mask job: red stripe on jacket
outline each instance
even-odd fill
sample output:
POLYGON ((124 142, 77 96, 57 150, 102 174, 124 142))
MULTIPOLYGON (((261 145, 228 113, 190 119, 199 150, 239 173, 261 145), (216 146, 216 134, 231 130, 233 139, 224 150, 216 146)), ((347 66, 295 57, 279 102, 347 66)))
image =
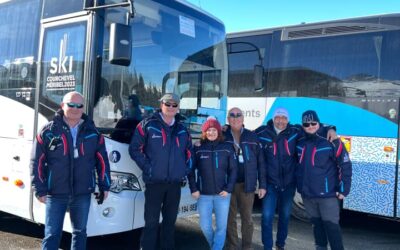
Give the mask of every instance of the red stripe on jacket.
POLYGON ((42 154, 39 158, 38 165, 38 171, 39 179, 42 183, 44 182, 43 173, 43 162, 45 158, 45 154, 43 152, 42 154))
POLYGON ((163 146, 166 144, 166 138, 167 140, 165 131, 162 127, 161 132, 162 132, 163 146))
POLYGON ((343 144, 341 143, 340 142, 339 147, 336 153, 336 157, 339 157, 341 155, 343 148, 343 144))
POLYGON ((284 142, 286 150, 289 156, 291 155, 289 148, 289 144, 287 139, 285 139, 284 142))
POLYGON ((315 159, 316 151, 316 147, 314 147, 312 153, 312 159, 311 157, 312 166, 316 165, 315 164, 315 159))
POLYGON ((105 162, 103 157, 98 151, 96 154, 100 162, 101 166, 101 171, 100 178, 103 182, 104 181, 105 173, 105 162))
POLYGON ((299 161, 301 164, 304 157, 306 149, 307 148, 303 147, 301 156, 299 161))
POLYGON ((143 137, 145 135, 141 124, 139 123, 137 126, 138 131, 141 136, 143 137))
POLYGON ((63 134, 61 135, 64 148, 64 155, 67 155, 67 151, 68 147, 67 143, 67 139, 65 135, 66 134, 63 134))
POLYGON ((84 156, 84 145, 85 144, 81 143, 81 148, 80 146, 81 151, 81 155, 84 156))
POLYGON ((38 143, 43 144, 43 141, 39 134, 36 136, 38 143))

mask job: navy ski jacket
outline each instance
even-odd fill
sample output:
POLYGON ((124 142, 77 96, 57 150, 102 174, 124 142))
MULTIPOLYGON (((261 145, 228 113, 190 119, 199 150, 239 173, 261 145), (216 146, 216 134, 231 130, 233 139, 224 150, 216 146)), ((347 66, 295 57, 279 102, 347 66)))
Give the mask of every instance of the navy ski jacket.
POLYGON ((234 151, 231 145, 225 142, 209 141, 203 141, 200 146, 194 146, 192 157, 192 163, 193 163, 191 171, 188 177, 190 188, 192 193, 198 191, 202 194, 209 195, 218 195, 220 192, 225 191, 229 193, 232 193, 236 180, 237 174, 237 162, 234 151))
POLYGON ((42 130, 37 135, 33 145, 31 161, 31 170, 32 182, 37 198, 49 194, 62 194, 75 195, 91 193, 95 190, 96 180, 101 191, 108 191, 110 187, 110 170, 109 163, 103 136, 97 130, 93 122, 84 113, 82 117, 83 122, 79 125, 76 144, 74 148, 73 139, 69 127, 63 119, 63 110, 58 110, 53 120, 46 124, 42 130))
MULTIPOLYGON (((258 181, 259 188, 266 189, 266 166, 263 152, 262 151, 262 146, 256 134, 248 129, 243 128, 239 144, 241 149, 243 153, 244 163, 244 189, 246 193, 255 192, 257 185, 257 179, 258 181)), ((233 150, 234 148, 234 140, 232 135, 230 126, 229 125, 224 134, 226 143, 230 143, 233 150)))
POLYGON ((143 172, 143 179, 145 183, 177 183, 183 181, 190 170, 191 166, 191 145, 192 147, 191 137, 186 127, 180 121, 182 118, 178 113, 175 117, 175 123, 171 126, 167 125, 162 119, 160 112, 156 112, 149 117, 141 121, 137 126, 129 147, 129 152, 131 157, 143 172))
POLYGON ((299 140, 297 147, 297 151, 299 162, 296 173, 297 177, 297 184, 298 192, 307 198, 317 198, 336 197, 336 192, 340 193, 346 196, 349 194, 351 186, 352 166, 348 153, 342 142, 338 139, 331 143, 327 139, 316 134, 311 135, 307 134, 299 140))
POLYGON ((267 166, 267 181, 268 185, 272 185, 279 189, 283 190, 289 186, 295 184, 296 178, 295 174, 297 163, 297 154, 296 149, 297 141, 302 135, 302 128, 288 124, 286 129, 277 134, 274 128, 273 121, 269 120, 267 124, 256 129, 255 131, 259 139, 263 146, 265 158, 267 166))

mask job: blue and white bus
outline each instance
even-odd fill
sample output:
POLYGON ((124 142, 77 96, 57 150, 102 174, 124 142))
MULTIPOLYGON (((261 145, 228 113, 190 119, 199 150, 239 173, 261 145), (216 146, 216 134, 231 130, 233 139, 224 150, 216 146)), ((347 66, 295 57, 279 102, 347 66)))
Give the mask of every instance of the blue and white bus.
MULTIPOLYGON (((204 118, 199 110, 224 112, 226 102, 228 69, 224 25, 219 20, 181 0, 67 0, 0 0, 0 116, 2 120, 0 124, 0 210, 39 223, 44 223, 44 205, 38 202, 33 196, 29 171, 29 162, 33 139, 37 131, 52 118, 59 105, 64 94, 73 90, 81 92, 86 99, 85 112, 94 120, 97 127, 106 137, 106 145, 110 159, 112 182, 110 196, 102 205, 98 205, 93 198, 88 223, 88 236, 121 232, 143 227, 144 187, 140 170, 130 158, 128 152, 128 143, 137 123, 144 117, 159 107, 159 99, 165 91, 173 91, 182 97, 181 113, 187 117, 188 124, 194 133, 199 131, 199 124, 204 118)), ((196 205, 186 184, 182 189, 180 216, 196 213, 196 205)), ((63 226, 65 231, 71 231, 68 215, 63 226)))
MULTIPOLYGON (((251 129, 255 129, 272 117, 272 109, 282 106, 289 110, 291 123, 299 123, 302 111, 313 109, 317 111, 322 122, 335 125, 350 154, 353 164, 353 181, 351 192, 343 204, 342 208, 396 219, 400 218, 399 151, 400 52, 400 13, 367 17, 250 31, 228 34, 227 44, 229 63, 228 108, 235 106, 241 107, 245 114, 245 126, 251 129)), ((302 217, 301 200, 296 199, 294 213, 298 216, 302 217)))

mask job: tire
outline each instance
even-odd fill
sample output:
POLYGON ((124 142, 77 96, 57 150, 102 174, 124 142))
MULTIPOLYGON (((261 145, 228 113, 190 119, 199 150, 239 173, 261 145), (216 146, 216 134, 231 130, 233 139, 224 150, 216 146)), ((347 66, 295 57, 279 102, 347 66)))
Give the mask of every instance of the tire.
POLYGON ((300 194, 296 191, 293 201, 292 212, 292 216, 302 221, 309 222, 309 217, 305 210, 302 199, 300 194))

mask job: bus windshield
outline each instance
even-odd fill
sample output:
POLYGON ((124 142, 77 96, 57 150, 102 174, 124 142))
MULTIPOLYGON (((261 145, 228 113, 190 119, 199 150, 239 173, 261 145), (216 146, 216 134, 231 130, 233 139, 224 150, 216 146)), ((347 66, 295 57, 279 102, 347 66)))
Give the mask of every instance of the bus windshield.
POLYGON ((198 12, 190 11, 184 15, 176 9, 183 10, 186 6, 178 2, 168 2, 169 6, 147 1, 135 1, 136 15, 131 24, 133 37, 132 62, 128 68, 107 63, 107 46, 109 26, 110 22, 124 22, 118 19, 122 16, 114 10, 105 12, 104 53, 102 65, 101 82, 96 84, 96 94, 93 117, 97 126, 110 132, 111 138, 123 142, 129 142, 132 130, 142 118, 152 113, 159 108, 159 100, 163 93, 174 92, 182 98, 180 108, 180 113, 187 118, 187 122, 199 122, 195 118, 198 114, 198 106, 214 109, 221 109, 221 100, 226 94, 227 68, 225 48, 225 33, 223 25, 198 12))

